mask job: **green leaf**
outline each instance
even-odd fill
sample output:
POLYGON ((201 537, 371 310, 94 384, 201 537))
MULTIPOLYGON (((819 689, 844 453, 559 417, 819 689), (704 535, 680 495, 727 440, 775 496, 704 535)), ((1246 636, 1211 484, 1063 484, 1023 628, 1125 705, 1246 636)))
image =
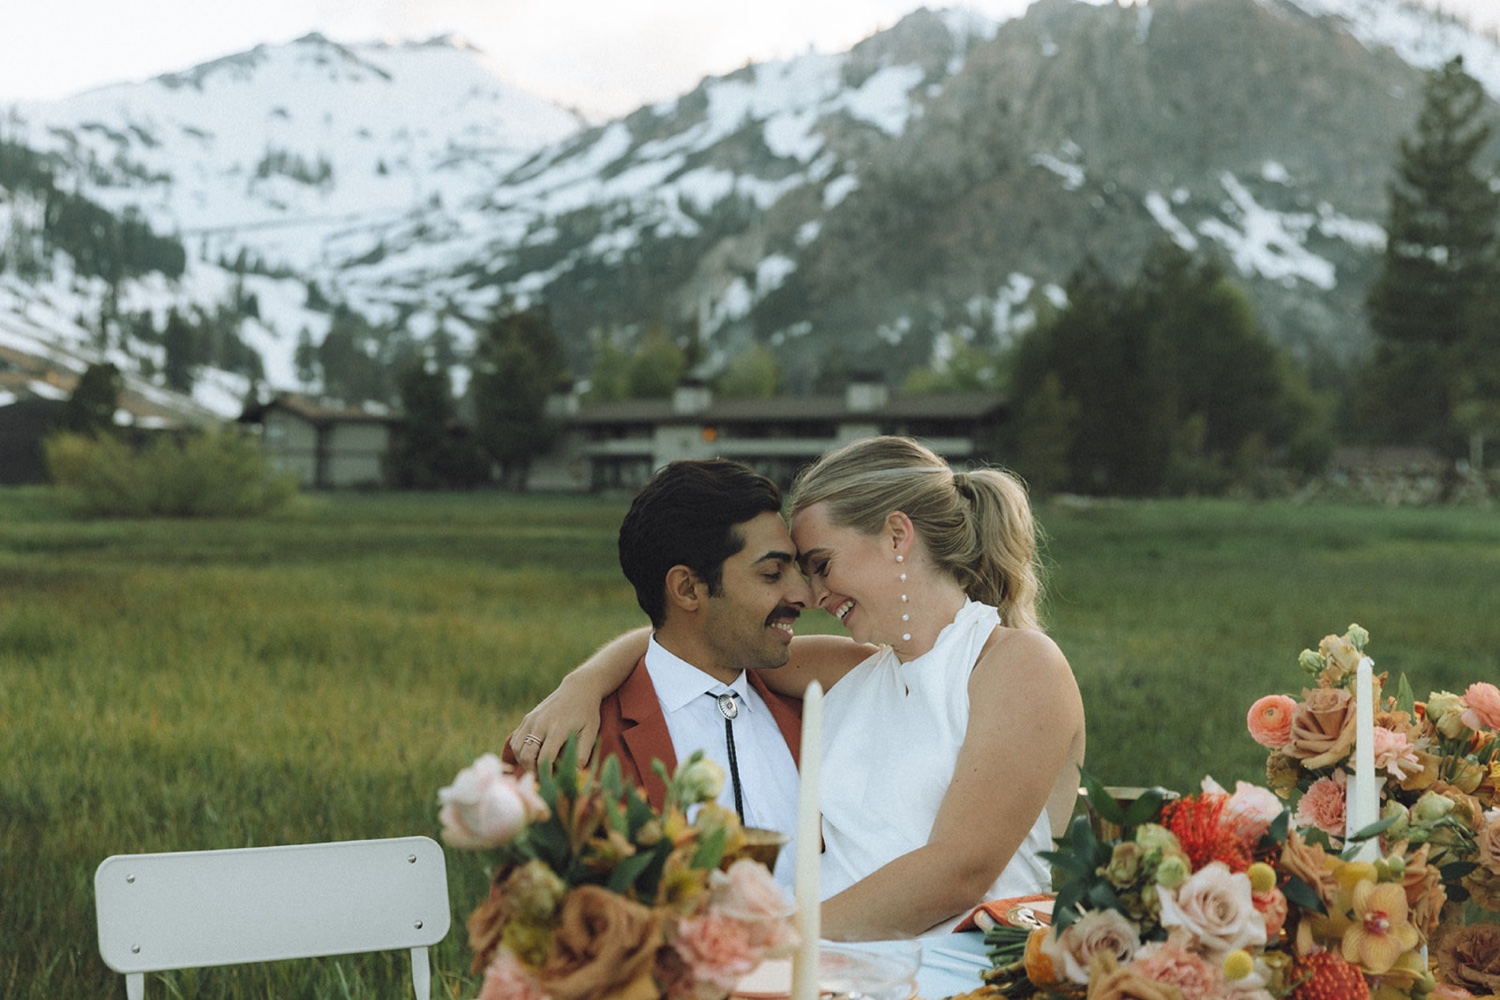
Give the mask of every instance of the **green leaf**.
POLYGON ((650 865, 654 858, 651 853, 638 853, 622 860, 612 871, 606 886, 611 892, 622 894, 633 885, 636 880, 650 865))
POLYGON ((1096 867, 1087 860, 1066 851, 1039 852, 1040 857, 1051 864, 1053 868, 1077 877, 1083 877, 1092 874, 1096 867))
POLYGON ((1326 914, 1326 908, 1321 899, 1313 888, 1299 877, 1291 876, 1283 886, 1282 891, 1287 900, 1295 906, 1322 914, 1326 914))
POLYGON ((610 800, 617 801, 622 797, 626 789, 621 773, 619 761, 616 755, 611 754, 604 760, 600 774, 600 788, 610 800))
POLYGON ((1089 809, 1106 822, 1120 826, 1124 825, 1124 813, 1119 804, 1100 782, 1081 767, 1079 767, 1080 781, 1085 790, 1089 809))
POLYGON ((702 837, 699 841, 690 866, 700 870, 712 870, 718 867, 723 858, 727 833, 726 827, 718 827, 702 837))
POLYGON ((1284 844, 1289 830, 1292 813, 1290 809, 1283 809, 1281 813, 1273 820, 1265 836, 1277 844, 1284 844))
POLYGON ((1120 910, 1119 899, 1113 888, 1108 882, 1101 879, 1095 882, 1090 888, 1087 894, 1087 899, 1095 909, 1107 909, 1120 910))
POLYGON ((1403 672, 1400 676, 1397 684, 1395 708, 1399 712, 1405 712, 1412 715, 1415 710, 1415 696, 1407 677, 1403 672))
POLYGON ((554 771, 559 788, 569 796, 575 798, 579 795, 577 760, 577 735, 569 737, 554 766, 554 771))
POLYGON ((1364 827, 1350 835, 1347 839, 1351 844, 1360 844, 1377 836, 1391 826, 1398 819, 1398 815, 1394 815, 1380 819, 1364 827))
POLYGON ((1479 867, 1478 862, 1466 861, 1455 861, 1440 866, 1439 871, 1442 879, 1445 883, 1456 882, 1479 867))
POLYGON ((1053 925, 1059 933, 1072 923, 1078 920, 1081 915, 1077 906, 1082 900, 1085 889, 1084 882, 1072 882, 1060 889, 1054 904, 1053 925))
POLYGON ((1153 787, 1145 790, 1125 811, 1122 827, 1135 827, 1154 820, 1167 796, 1167 791, 1159 787, 1153 787))

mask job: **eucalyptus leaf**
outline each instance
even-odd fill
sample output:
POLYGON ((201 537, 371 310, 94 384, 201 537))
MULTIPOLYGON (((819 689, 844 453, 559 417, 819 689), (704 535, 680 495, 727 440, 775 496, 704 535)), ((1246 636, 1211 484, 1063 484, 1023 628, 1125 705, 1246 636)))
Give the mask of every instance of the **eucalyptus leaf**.
POLYGON ((1290 903, 1300 908, 1313 911, 1322 914, 1326 914, 1326 908, 1318 894, 1308 883, 1296 876, 1291 876, 1282 888, 1283 894, 1290 903))

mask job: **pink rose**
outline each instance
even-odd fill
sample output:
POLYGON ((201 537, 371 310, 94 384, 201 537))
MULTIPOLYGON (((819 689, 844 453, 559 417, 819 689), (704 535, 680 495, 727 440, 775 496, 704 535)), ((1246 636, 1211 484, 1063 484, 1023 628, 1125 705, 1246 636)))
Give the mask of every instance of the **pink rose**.
POLYGON ((513 775, 495 754, 485 754, 457 775, 452 784, 439 791, 440 813, 443 840, 457 849, 480 850, 496 848, 510 841, 530 819, 545 815, 547 809, 531 784, 532 777, 513 775))
POLYGON ((1330 777, 1320 778, 1311 785, 1300 801, 1293 818, 1295 823, 1302 828, 1314 827, 1334 837, 1343 837, 1346 831, 1346 797, 1347 773, 1339 769, 1330 777))
POLYGON ((1281 749, 1290 742, 1292 716, 1296 708, 1296 700, 1284 695, 1267 695, 1254 702, 1247 715, 1247 725, 1251 736, 1258 743, 1271 749, 1281 749))
POLYGON ((680 921, 672 940, 672 947, 688 966, 698 988, 694 993, 702 998, 721 997, 732 991, 740 979, 754 969, 760 962, 762 952, 754 946, 752 925, 733 918, 710 907, 697 916, 680 921))
POLYGON ((540 985, 534 973, 523 964, 511 950, 501 947, 485 970, 483 983, 477 1000, 547 1000, 547 995, 540 985))
POLYGON ((1162 888, 1159 894, 1162 926, 1184 930, 1196 939, 1199 947, 1209 954, 1220 956, 1231 950, 1261 946, 1266 943, 1266 918, 1255 908, 1249 877, 1243 873, 1232 872, 1223 862, 1214 861, 1195 872, 1175 890, 1162 888))
POLYGON ((762 863, 741 858, 732 864, 726 872, 713 872, 710 876, 711 896, 709 906, 722 914, 745 924, 749 929, 753 946, 760 952, 759 957, 782 957, 792 951, 798 939, 790 921, 796 906, 762 863))
POLYGON ((1488 683, 1481 682, 1470 685, 1461 700, 1464 710, 1461 719, 1469 728, 1477 731, 1481 729, 1500 730, 1500 688, 1488 683))
POLYGON ((1055 969, 1072 983, 1088 984, 1090 963, 1096 954, 1110 953, 1121 963, 1128 963, 1141 946, 1138 929, 1122 914, 1112 908, 1088 912, 1059 933, 1048 933, 1041 943, 1041 950, 1052 962, 1055 969))

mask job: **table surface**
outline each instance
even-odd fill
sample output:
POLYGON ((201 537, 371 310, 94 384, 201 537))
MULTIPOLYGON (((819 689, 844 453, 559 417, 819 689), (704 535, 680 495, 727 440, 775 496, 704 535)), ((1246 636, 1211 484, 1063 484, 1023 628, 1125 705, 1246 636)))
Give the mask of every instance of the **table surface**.
POLYGON ((917 976, 918 996, 926 1000, 934 1000, 974 990, 982 985, 980 973, 989 967, 983 936, 979 931, 963 931, 956 933, 942 933, 919 938, 922 948, 922 963, 917 976))

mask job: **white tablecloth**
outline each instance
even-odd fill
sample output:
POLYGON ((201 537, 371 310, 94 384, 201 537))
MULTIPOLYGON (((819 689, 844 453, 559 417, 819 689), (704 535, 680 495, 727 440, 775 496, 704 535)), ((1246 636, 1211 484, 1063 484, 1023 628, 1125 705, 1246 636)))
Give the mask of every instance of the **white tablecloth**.
POLYGON ((983 985, 979 974, 989 966, 982 934, 976 931, 965 931, 957 933, 946 933, 924 936, 919 939, 922 946, 922 963, 917 976, 918 996, 924 1000, 934 1000, 971 991, 983 985))

